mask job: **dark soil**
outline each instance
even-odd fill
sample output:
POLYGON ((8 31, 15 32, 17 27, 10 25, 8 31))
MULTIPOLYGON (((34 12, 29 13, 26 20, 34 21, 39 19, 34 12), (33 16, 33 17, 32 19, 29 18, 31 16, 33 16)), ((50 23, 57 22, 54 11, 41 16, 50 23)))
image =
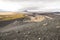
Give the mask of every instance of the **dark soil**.
POLYGON ((8 25, 8 27, 3 27, 3 28, 0 28, 0 40, 60 40, 60 16, 57 15, 51 15, 51 17, 53 17, 53 19, 51 20, 50 19, 47 19, 41 22, 31 22, 31 23, 28 23, 27 22, 25 23, 25 22, 20 22, 18 21, 15 24, 12 23, 12 24, 8 25), (45 24, 46 24, 46 25, 45 24), (10 27, 10 28, 9 28, 10 27), (10 30, 11 29, 11 30, 10 30))

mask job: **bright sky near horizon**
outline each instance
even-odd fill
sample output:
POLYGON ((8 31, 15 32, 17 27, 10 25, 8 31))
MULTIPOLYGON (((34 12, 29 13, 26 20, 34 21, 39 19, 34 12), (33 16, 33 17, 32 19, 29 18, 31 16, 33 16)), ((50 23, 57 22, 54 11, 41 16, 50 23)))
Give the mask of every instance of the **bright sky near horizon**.
POLYGON ((38 10, 45 11, 52 11, 50 10, 54 11, 52 10, 59 11, 60 11, 60 1, 59 0, 57 1, 43 1, 45 0, 41 1, 36 1, 38 2, 34 1, 18 1, 20 2, 16 1, 18 2, 14 1, 16 2, 12 1, 14 2, 10 1, 4 1, 0 0, 0 9, 6 11, 18 11, 19 9, 23 9, 29 7, 38 7, 38 10))

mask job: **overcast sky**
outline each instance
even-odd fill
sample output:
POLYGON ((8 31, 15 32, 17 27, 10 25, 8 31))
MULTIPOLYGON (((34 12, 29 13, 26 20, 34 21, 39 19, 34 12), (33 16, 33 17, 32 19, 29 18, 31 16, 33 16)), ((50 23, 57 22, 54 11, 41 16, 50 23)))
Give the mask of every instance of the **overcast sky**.
POLYGON ((43 11, 60 11, 60 1, 58 0, 16 0, 18 1, 14 0, 16 1, 12 0, 14 1, 8 0, 10 1, 6 0, 0 0, 0 8, 1 10, 10 11, 18 11, 19 9, 23 9, 27 8, 34 7, 38 8, 38 10, 43 11))

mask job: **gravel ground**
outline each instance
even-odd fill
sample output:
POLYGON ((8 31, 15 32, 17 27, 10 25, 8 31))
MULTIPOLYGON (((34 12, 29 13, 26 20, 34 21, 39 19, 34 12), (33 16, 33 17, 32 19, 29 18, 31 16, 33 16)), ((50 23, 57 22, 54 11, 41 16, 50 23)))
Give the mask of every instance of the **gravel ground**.
POLYGON ((41 22, 31 22, 31 23, 29 23, 27 22, 25 23, 24 22, 21 24, 21 22, 18 22, 18 23, 16 22, 15 24, 12 23, 12 24, 10 24, 8 25, 9 27, 5 27, 5 28, 0 28, 0 40, 60 40, 60 16, 54 15, 50 17, 53 17, 53 19, 51 20, 50 19, 47 19, 41 22), (14 27, 13 27, 14 26, 14 27), (10 28, 9 27, 10 27, 10 28))

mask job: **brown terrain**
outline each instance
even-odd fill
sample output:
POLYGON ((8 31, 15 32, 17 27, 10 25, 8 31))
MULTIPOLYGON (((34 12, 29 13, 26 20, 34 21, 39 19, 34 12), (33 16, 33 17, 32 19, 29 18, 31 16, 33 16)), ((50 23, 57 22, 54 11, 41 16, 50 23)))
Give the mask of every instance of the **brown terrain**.
POLYGON ((46 14, 46 13, 45 14, 39 14, 39 15, 31 16, 31 15, 30 16, 28 15, 25 18, 21 20, 21 19, 18 18, 18 19, 10 20, 10 22, 9 21, 2 21, 2 22, 0 22, 0 25, 2 25, 2 26, 0 26, 0 40, 60 40, 60 15, 48 14, 48 13, 46 14), (22 20, 24 20, 22 21, 22 20), (7 24, 7 23, 9 23, 7 24), (4 24, 6 24, 4 25, 4 24), (3 22, 3 23, 2 22, 3 22), (1 24, 2 23, 2 24, 1 24))

